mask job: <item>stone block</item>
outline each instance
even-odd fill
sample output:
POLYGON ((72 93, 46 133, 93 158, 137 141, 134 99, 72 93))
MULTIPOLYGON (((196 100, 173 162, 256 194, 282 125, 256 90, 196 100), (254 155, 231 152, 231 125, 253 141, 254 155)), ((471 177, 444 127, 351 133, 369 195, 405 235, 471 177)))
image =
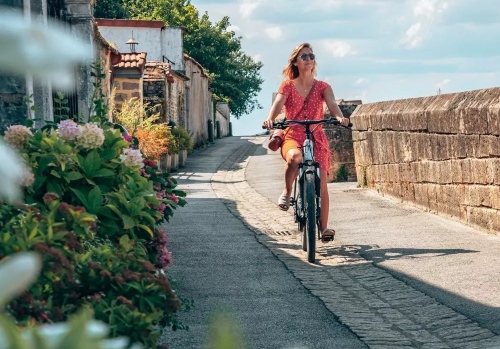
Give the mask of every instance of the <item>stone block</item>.
POLYGON ((124 102, 128 101, 128 95, 125 93, 119 92, 121 93, 115 93, 114 100, 116 102, 124 102))
POLYGON ((473 179, 471 159, 465 158, 467 159, 464 159, 460 160, 461 166, 462 179, 462 183, 467 184, 474 183, 473 179))
POLYGON ((439 183, 442 184, 449 184, 453 183, 453 179, 452 162, 451 160, 444 160, 446 161, 441 161, 437 163, 439 170, 439 183))
POLYGON ((500 186, 496 185, 492 185, 494 186, 489 186, 490 190, 490 198, 491 208, 498 210, 500 210, 500 186))
POLYGON ((414 185, 415 195, 415 203, 416 203, 425 207, 429 207, 428 188, 428 184, 426 183, 419 183, 414 185))
POLYGON ((450 160, 451 171, 452 179, 452 183, 459 184, 463 183, 462 169, 461 160, 450 160))
POLYGON ((494 141, 498 141, 498 139, 496 136, 484 135, 479 135, 478 146, 475 154, 477 158, 482 158, 489 157, 492 152, 492 149, 494 145, 494 141))
POLYGON ((388 169, 388 177, 386 180, 387 182, 394 183, 400 182, 400 175, 399 168, 399 164, 389 164, 387 165, 388 169))
POLYGON ((413 183, 408 182, 405 182, 401 183, 401 195, 403 199, 404 200, 410 202, 415 202, 415 188, 413 183))
POLYGON ((472 182, 476 184, 482 184, 484 185, 488 183, 488 163, 489 163, 488 159, 471 159, 471 164, 472 182))
POLYGON ((360 131, 366 131, 370 129, 370 114, 365 114, 364 111, 367 108, 363 105, 359 105, 353 113, 350 118, 352 123, 353 123, 353 130, 360 131))
POLYGON ((132 98, 135 98, 140 99, 141 97, 141 96, 140 92, 132 92, 131 95, 132 98))
POLYGON ((494 159, 490 159, 489 166, 489 176, 492 180, 491 184, 498 185, 500 185, 500 159, 496 158, 494 159))
POLYGON ((139 90, 140 88, 140 84, 135 82, 123 82, 122 85, 122 89, 125 90, 139 90))
POLYGON ((468 224, 480 227, 489 231, 492 231, 494 222, 496 220, 495 216, 498 215, 498 211, 489 208, 477 207, 467 207, 467 222, 468 224))
POLYGON ((429 183, 428 186, 428 202, 429 202, 428 206, 430 211, 435 213, 438 212, 438 196, 437 196, 439 185, 431 183, 429 183))
POLYGON ((430 133, 444 134, 457 133, 459 130, 459 120, 456 116, 453 109, 444 108, 441 106, 435 106, 435 109, 432 109, 427 112, 428 118, 428 129, 430 133))
POLYGON ((488 134, 498 136, 500 136, 500 104, 497 100, 497 102, 487 108, 486 116, 488 127, 488 134))

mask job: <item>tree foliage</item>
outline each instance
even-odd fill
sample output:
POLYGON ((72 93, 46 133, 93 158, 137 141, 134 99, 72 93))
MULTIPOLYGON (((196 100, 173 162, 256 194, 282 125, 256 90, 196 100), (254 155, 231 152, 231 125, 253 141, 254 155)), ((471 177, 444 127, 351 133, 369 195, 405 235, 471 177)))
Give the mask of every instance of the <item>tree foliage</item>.
POLYGON ((184 51, 202 65, 212 79, 211 88, 217 100, 228 102, 232 114, 237 118, 249 113, 256 109, 261 107, 256 98, 261 89, 262 79, 260 75, 260 71, 263 65, 244 53, 241 44, 241 37, 236 36, 235 32, 230 29, 230 21, 228 16, 223 17, 218 23, 211 23, 208 13, 200 15, 197 9, 187 0, 96 0, 99 1, 117 1, 125 10, 130 18, 156 20, 162 20, 168 25, 186 27, 186 32, 184 38, 184 51))

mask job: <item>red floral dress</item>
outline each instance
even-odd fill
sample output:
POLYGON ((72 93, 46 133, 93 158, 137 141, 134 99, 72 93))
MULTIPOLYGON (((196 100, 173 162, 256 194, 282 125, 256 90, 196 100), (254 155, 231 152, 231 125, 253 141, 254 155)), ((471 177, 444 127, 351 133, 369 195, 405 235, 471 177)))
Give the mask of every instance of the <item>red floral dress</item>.
MULTIPOLYGON (((331 85, 322 81, 316 81, 309 94, 309 98, 304 108, 300 111, 304 104, 305 100, 299 93, 293 81, 287 80, 282 82, 277 92, 287 97, 284 107, 287 120, 316 120, 324 118, 324 112, 323 105, 324 101, 323 92, 331 85)), ((313 135, 314 153, 314 158, 320 165, 320 169, 326 170, 329 175, 331 161, 330 157, 329 142, 321 124, 311 126, 311 130, 313 135)), ((305 139, 305 127, 301 125, 295 125, 288 128, 285 132, 285 136, 281 151, 281 155, 285 160, 285 154, 291 149, 296 149, 301 147, 305 139)))

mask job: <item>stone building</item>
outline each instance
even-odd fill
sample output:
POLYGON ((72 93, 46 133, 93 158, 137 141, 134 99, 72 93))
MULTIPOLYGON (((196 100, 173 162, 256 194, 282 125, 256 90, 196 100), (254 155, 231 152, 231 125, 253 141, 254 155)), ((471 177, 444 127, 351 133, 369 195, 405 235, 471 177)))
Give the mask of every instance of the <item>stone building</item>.
MULTIPOLYGON (((106 41, 99 33, 92 16, 92 0, 64 0, 58 1, 36 0, 14 0, 9 2, 7 6, 14 9, 24 10, 26 16, 34 18, 42 18, 47 25, 52 21, 63 22, 74 35, 89 43, 95 60, 101 59, 102 68, 106 75, 103 92, 107 95, 110 91, 111 82, 109 73, 113 71, 113 65, 119 57, 119 52, 106 41)), ((3 117, 0 121, 0 131, 11 125, 24 123, 27 117, 41 119, 35 123, 35 127, 42 127, 46 120, 54 120, 54 97, 58 91, 54 90, 50 81, 33 81, 32 77, 21 78, 10 76, 4 72, 0 76, 0 113, 3 117), (32 111, 27 107, 35 104, 36 109, 32 111)), ((75 69, 75 85, 71 91, 63 91, 68 101, 69 112, 72 117, 81 116, 84 120, 88 120, 94 89, 91 65, 92 61, 82 64, 75 69)))
MULTIPOLYGON (((213 102, 212 93, 209 87, 211 79, 205 71, 201 64, 188 55, 184 53, 184 64, 186 71, 186 76, 190 78, 186 82, 186 113, 187 117, 185 126, 188 131, 192 135, 195 145, 200 145, 206 142, 209 137, 208 126, 209 128, 209 120, 213 119, 213 102)), ((215 125, 212 120, 212 127, 215 125)))
POLYGON ((229 134, 229 109, 219 108, 222 112, 214 113, 214 103, 210 89, 210 78, 201 65, 183 52, 183 35, 186 28, 166 26, 163 21, 132 20, 96 19, 100 30, 105 38, 123 52, 128 52, 127 43, 132 38, 140 48, 140 52, 147 52, 147 58, 143 80, 143 90, 144 102, 157 106, 163 120, 186 128, 193 137, 196 145, 200 145, 208 141, 209 135, 209 121, 215 134, 218 114, 221 133, 223 137, 229 134))
POLYGON ((146 61, 146 52, 136 53, 131 53, 127 53, 121 54, 121 58, 120 62, 114 65, 113 83, 114 91, 114 98, 113 102, 115 110, 121 110, 123 103, 127 102, 134 98, 140 103, 143 104, 143 73, 145 69, 146 61))

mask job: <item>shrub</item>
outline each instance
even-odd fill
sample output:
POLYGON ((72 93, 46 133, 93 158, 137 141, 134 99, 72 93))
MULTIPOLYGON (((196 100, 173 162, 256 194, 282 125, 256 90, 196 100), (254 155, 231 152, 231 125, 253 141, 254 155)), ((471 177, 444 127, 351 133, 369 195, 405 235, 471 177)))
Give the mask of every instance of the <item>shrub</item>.
POLYGON ((115 109, 113 113, 114 120, 124 126, 128 133, 133 137, 137 138, 139 148, 146 157, 156 161, 163 155, 175 151, 176 146, 175 141, 170 128, 165 122, 159 122, 159 113, 155 112, 154 107, 150 107, 147 103, 143 107, 137 98, 133 98, 123 105, 120 111, 115 109))
POLYGON ((182 150, 186 150, 189 152, 191 152, 193 148, 193 141, 190 134, 189 133, 185 128, 179 126, 175 127, 171 130, 173 136, 176 140, 179 149, 182 150))
POLYGON ((17 320, 19 325, 23 326, 35 321, 41 323, 56 321, 63 321, 83 307, 90 307, 96 319, 109 324, 112 337, 126 335, 150 348, 154 347, 159 336, 157 326, 176 325, 175 319, 171 315, 180 308, 180 301, 173 291, 165 274, 157 270, 147 259, 147 254, 143 246, 123 234, 117 244, 98 237, 95 231, 96 222, 95 217, 81 208, 59 201, 55 194, 50 193, 44 196, 44 204, 37 208, 27 205, 17 207, 5 205, 1 207, 0 214, 2 225, 0 231, 3 238, 0 248, 0 259, 20 251, 36 251, 43 257, 43 267, 38 281, 26 292, 8 305, 8 310, 17 320))

